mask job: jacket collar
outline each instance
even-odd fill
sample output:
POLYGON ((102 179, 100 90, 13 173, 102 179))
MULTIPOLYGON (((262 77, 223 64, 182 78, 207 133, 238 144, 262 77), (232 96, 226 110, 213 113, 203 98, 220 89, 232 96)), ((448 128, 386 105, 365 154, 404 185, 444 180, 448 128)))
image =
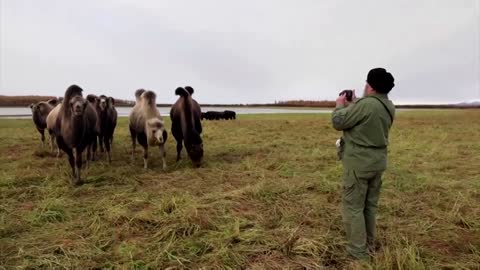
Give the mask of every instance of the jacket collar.
POLYGON ((388 96, 388 94, 376 93, 372 94, 368 96, 375 96, 379 98, 385 99, 389 99, 388 96))

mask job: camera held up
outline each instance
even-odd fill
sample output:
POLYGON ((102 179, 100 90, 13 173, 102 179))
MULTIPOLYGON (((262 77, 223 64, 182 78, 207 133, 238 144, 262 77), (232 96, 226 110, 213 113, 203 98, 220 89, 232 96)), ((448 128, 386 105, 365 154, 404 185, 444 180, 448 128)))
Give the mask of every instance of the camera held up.
POLYGON ((343 91, 339 93, 339 96, 341 96, 341 95, 346 94, 346 99, 348 102, 352 102, 353 98, 353 90, 343 90, 343 91))

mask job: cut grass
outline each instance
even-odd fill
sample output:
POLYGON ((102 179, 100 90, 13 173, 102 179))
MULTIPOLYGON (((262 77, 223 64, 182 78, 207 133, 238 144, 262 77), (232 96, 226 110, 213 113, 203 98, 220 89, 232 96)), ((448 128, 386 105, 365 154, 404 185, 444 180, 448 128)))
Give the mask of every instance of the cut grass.
MULTIPOLYGON (((162 171, 158 149, 151 149, 151 168, 145 171, 139 150, 134 163, 130 162, 130 141, 124 117, 118 121, 113 152, 113 164, 109 166, 103 157, 83 173, 87 183, 79 188, 70 184, 70 173, 65 156, 57 159, 40 146, 39 137, 30 120, 0 120, 0 268, 117 269, 201 268, 210 269, 336 269, 348 266, 349 260, 344 249, 345 242, 340 213, 340 189, 341 165, 336 159, 334 144, 339 134, 331 128, 329 115, 302 114, 284 115, 241 115, 237 121, 204 122, 205 163, 200 169, 194 169, 186 158, 175 164, 175 143, 170 135, 167 147, 168 170, 162 171)), ((364 269, 480 269, 480 110, 445 110, 400 112, 392 130, 388 172, 385 173, 378 218, 378 241, 381 248, 371 263, 363 265, 364 269)))

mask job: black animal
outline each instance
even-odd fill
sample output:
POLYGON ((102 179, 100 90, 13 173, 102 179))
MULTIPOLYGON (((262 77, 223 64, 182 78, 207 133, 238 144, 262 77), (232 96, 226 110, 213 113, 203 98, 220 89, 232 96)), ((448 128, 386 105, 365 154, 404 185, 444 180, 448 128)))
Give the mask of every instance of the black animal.
POLYGON ((202 131, 201 118, 201 110, 199 105, 192 97, 194 90, 192 87, 188 86, 184 88, 179 87, 175 90, 175 94, 179 96, 179 98, 171 108, 170 115, 172 122, 172 126, 171 131, 177 142, 177 161, 181 160, 182 142, 184 143, 187 152, 194 166, 200 167, 203 157, 204 152, 203 147, 203 142, 201 136, 202 131))
MULTIPOLYGON (((112 111, 115 118, 116 119, 114 125, 116 127, 118 117, 118 113, 115 107, 115 99, 112 97, 108 97, 107 99, 107 103, 110 108, 114 108, 113 109, 112 111)), ((110 140, 111 148, 113 148, 113 141, 114 137, 113 134, 110 140)))
POLYGON ((223 112, 211 111, 207 111, 205 114, 205 119, 210 120, 219 120, 224 119, 224 114, 223 112))
POLYGON ((86 158, 92 160, 90 161, 94 161, 97 155, 98 141, 101 141, 100 135, 101 124, 101 120, 100 116, 101 110, 99 102, 99 97, 93 94, 89 94, 86 98, 87 100, 91 105, 94 110, 97 117, 97 120, 95 130, 96 131, 95 138, 92 142, 91 145, 91 156, 86 158))
POLYGON ((235 120, 236 118, 236 112, 228 110, 225 110, 223 114, 225 120, 235 120))
POLYGON ((104 95, 100 95, 98 103, 99 109, 99 117, 100 129, 99 138, 100 150, 102 153, 106 149, 108 161, 111 163, 111 146, 113 141, 113 137, 114 131, 116 127, 117 121, 117 112, 114 106, 114 100, 112 97, 108 97, 104 95))
MULTIPOLYGON (((57 103, 57 99, 52 99, 45 102, 44 101, 30 104, 30 108, 32 112, 32 118, 37 130, 41 135, 42 146, 45 147, 45 130, 47 127, 47 118, 48 114, 52 111, 54 107, 57 103)), ((52 135, 50 141, 51 150, 53 151, 53 144, 52 135)))
POLYGON ((207 120, 223 120, 221 119, 228 120, 232 120, 236 119, 236 112, 227 110, 223 112, 213 111, 207 111, 206 113, 202 113, 201 118, 202 120, 206 119, 207 120))
POLYGON ((81 178, 82 156, 83 151, 87 148, 87 165, 91 150, 91 145, 96 136, 98 130, 96 130, 97 122, 97 115, 92 105, 82 95, 83 89, 76 85, 72 85, 65 91, 64 99, 56 120, 54 131, 59 148, 65 152, 68 156, 69 163, 73 173, 73 183, 78 185, 83 183, 81 178))

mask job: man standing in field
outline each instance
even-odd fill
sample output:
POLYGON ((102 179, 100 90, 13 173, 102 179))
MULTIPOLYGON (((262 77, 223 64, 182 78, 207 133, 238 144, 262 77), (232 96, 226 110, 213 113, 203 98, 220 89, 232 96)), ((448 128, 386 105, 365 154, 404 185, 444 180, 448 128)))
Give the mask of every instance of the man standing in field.
POLYGON ((394 86, 394 77, 383 68, 374 68, 368 73, 363 97, 350 103, 347 99, 346 94, 342 94, 336 101, 336 108, 333 112, 332 117, 333 126, 336 130, 343 131, 343 152, 341 156, 344 168, 343 179, 342 214, 347 237, 347 252, 356 259, 369 260, 369 251, 375 251, 376 221, 377 206, 382 182, 382 175, 387 166, 387 151, 389 132, 392 125, 395 113, 395 106, 388 98, 388 94, 394 86))

